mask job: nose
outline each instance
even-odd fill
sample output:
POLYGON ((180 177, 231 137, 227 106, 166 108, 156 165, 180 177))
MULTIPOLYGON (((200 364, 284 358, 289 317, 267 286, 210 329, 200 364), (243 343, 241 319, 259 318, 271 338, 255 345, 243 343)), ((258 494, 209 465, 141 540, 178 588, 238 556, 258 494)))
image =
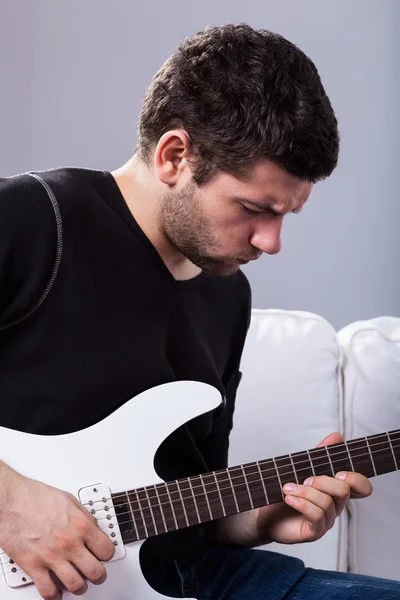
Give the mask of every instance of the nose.
POLYGON ((281 235, 283 220, 283 216, 273 218, 273 220, 269 219, 267 223, 260 223, 251 235, 250 240, 251 245, 261 251, 270 255, 274 255, 280 252, 282 244, 281 241, 281 235))

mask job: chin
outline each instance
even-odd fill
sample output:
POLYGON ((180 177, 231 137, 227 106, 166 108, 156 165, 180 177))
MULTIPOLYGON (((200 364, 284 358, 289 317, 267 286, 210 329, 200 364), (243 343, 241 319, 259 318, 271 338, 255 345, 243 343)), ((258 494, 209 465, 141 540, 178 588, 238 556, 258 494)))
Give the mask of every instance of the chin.
POLYGON ((205 267, 205 270, 212 275, 218 277, 229 276, 234 274, 240 269, 240 265, 237 263, 230 264, 224 263, 217 264, 213 264, 212 266, 205 267))

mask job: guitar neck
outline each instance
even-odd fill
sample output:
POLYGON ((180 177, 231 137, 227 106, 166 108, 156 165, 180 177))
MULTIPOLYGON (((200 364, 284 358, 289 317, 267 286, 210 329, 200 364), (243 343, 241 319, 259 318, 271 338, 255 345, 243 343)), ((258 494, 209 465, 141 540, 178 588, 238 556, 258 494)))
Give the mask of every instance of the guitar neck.
POLYGON ((282 487, 289 482, 303 483, 307 477, 325 475, 331 476, 340 471, 356 471, 369 478, 400 469, 400 429, 350 441, 233 467, 205 474, 119 493, 112 496, 124 543, 130 543, 190 526, 282 501, 284 497, 282 487))

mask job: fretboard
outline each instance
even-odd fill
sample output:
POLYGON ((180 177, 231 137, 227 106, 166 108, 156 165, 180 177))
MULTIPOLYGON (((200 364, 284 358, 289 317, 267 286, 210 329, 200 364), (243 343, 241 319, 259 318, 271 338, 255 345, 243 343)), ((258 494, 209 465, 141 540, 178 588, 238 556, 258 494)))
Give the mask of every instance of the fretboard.
POLYGON ((195 525, 282 501, 284 497, 282 488, 287 482, 303 483, 307 477, 325 475, 333 476, 340 471, 354 471, 372 477, 400 469, 400 429, 350 441, 229 468, 204 474, 118 493, 112 495, 124 543, 128 543, 195 525))

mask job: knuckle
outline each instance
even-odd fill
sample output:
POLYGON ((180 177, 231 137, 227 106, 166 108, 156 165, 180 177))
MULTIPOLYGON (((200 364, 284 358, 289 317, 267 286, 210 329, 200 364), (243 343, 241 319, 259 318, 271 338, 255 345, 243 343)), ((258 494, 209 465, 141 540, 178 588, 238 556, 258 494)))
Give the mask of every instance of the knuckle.
MULTIPOLYGON (((77 531, 81 534, 85 536, 90 534, 93 528, 94 522, 96 522, 97 521, 92 522, 88 519, 80 519, 76 522, 75 526, 77 531)), ((93 518, 91 515, 89 516, 93 518)))
POLYGON ((88 578, 93 584, 98 585, 104 582, 107 578, 107 572, 105 568, 101 565, 100 565, 96 568, 91 570, 87 575, 88 578))
POLYGON ((39 555, 36 560, 37 563, 40 560, 43 564, 43 562, 47 565, 49 565, 53 563, 57 558, 57 552, 48 546, 41 548, 39 555))
POLYGON ((33 578, 33 581, 36 586, 41 597, 45 600, 56 600, 60 597, 57 589, 55 585, 50 578, 50 576, 44 580, 44 578, 38 579, 33 578))
POLYGON ((111 545, 111 547, 107 546, 101 554, 101 560, 108 561, 110 561, 113 557, 115 553, 115 549, 114 545, 111 545))
POLYGON ((70 582, 66 585, 67 588, 72 594, 77 595, 81 595, 86 592, 87 588, 87 586, 83 579, 80 578, 70 582))
POLYGON ((58 542, 62 550, 69 552, 73 552, 77 550, 79 546, 79 542, 76 538, 69 534, 63 534, 59 535, 58 542))

